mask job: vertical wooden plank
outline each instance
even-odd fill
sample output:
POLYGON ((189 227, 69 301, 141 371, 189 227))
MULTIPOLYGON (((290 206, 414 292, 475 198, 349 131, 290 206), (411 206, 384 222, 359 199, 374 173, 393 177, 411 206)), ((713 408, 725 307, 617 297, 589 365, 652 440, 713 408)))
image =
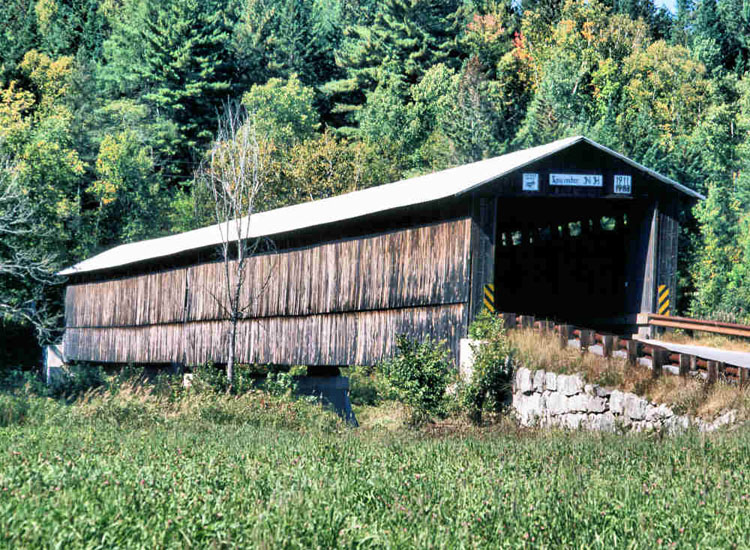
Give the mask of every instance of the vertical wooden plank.
POLYGON ((688 354, 684 354, 680 353, 679 356, 679 375, 683 377, 687 377, 691 369, 691 356, 688 354))
POLYGON ((641 228, 642 233, 641 238, 647 241, 647 247, 645 261, 642 268, 643 277, 642 275, 643 285, 641 290, 640 313, 652 313, 656 311, 656 287, 657 265, 658 224, 659 218, 659 206, 657 202, 650 207, 648 216, 643 221, 641 228))
POLYGON ((750 369, 743 367, 738 367, 738 384, 740 389, 744 389, 747 385, 749 379, 750 369))
POLYGON ((504 327, 507 329, 512 329, 516 328, 517 324, 517 318, 515 313, 507 313, 505 312, 501 314, 504 322, 504 327))
POLYGON ((587 329, 580 329, 580 343, 581 351, 586 351, 590 346, 594 344, 594 337, 595 331, 587 329))
POLYGON ((717 361, 713 361, 709 360, 707 363, 707 384, 713 384, 718 380, 718 376, 719 364, 717 361))
POLYGON ((519 317, 519 321, 521 325, 522 328, 527 329, 533 328, 535 320, 534 316, 530 315, 524 315, 519 317))
POLYGON ((627 340, 627 360, 630 365, 633 366, 637 365, 638 359, 640 353, 641 347, 641 343, 635 340, 627 340))
POLYGON ((562 324, 559 327, 559 341, 561 349, 565 349, 568 347, 568 343, 570 339, 570 325, 562 324))
POLYGON ((679 209, 678 198, 675 193, 669 201, 662 201, 660 206, 658 227, 659 235, 657 259, 658 272, 656 278, 657 289, 662 284, 669 292, 669 305, 667 309, 668 313, 674 312, 677 301, 677 262, 679 235, 679 209))
POLYGON ((668 350, 663 349, 659 348, 653 348, 652 353, 652 374, 653 378, 659 378, 662 374, 664 365, 668 364, 669 360, 669 354, 668 350))
POLYGON ((613 352, 614 346, 614 336, 605 334, 602 338, 602 343, 603 357, 607 358, 611 357, 613 352))

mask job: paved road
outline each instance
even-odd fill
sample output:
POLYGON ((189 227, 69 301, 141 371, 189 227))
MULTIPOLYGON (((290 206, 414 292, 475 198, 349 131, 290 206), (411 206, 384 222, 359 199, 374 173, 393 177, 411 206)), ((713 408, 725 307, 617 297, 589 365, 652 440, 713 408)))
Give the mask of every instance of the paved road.
POLYGON ((678 344, 656 340, 640 338, 638 340, 646 343, 663 347, 677 353, 683 353, 697 356, 704 359, 711 360, 720 361, 730 365, 750 368, 750 352, 728 351, 710 347, 702 346, 678 344))

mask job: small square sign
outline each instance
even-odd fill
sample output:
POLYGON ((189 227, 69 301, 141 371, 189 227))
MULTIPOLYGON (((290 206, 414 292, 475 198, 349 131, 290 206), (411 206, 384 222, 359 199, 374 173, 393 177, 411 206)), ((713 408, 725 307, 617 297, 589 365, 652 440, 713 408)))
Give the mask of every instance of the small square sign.
POLYGON ((523 191, 539 191, 539 173, 523 173, 523 191))
POLYGON ((614 194, 632 194, 632 177, 629 175, 614 175, 614 194))

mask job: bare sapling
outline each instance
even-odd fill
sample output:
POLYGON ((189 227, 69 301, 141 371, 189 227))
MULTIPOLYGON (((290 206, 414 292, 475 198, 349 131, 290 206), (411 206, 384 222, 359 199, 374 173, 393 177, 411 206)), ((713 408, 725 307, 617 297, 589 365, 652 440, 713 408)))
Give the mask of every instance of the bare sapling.
POLYGON ((251 292, 242 292, 245 286, 248 260, 268 245, 264 240, 253 236, 253 216, 259 194, 267 179, 266 162, 268 147, 259 139, 255 125, 242 106, 229 103, 220 119, 216 138, 199 171, 198 180, 208 188, 221 238, 220 253, 223 264, 223 284, 217 289, 209 289, 230 321, 224 338, 228 391, 232 391, 238 352, 238 329, 239 323, 256 298, 251 292))

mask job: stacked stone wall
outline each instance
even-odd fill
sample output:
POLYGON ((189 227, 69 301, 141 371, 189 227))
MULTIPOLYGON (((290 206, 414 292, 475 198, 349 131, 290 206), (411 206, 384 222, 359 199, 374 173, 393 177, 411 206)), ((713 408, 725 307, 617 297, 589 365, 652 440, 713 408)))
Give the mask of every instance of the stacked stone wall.
POLYGON ((597 385, 587 384, 579 374, 568 375, 549 372, 542 370, 532 371, 526 368, 519 368, 515 374, 513 388, 513 407, 522 425, 527 426, 558 427, 576 430, 580 429, 612 432, 641 431, 665 431, 669 433, 683 432, 693 425, 701 431, 710 431, 736 420, 736 411, 730 411, 711 422, 676 414, 667 406, 653 403, 632 393, 606 389, 597 385))

